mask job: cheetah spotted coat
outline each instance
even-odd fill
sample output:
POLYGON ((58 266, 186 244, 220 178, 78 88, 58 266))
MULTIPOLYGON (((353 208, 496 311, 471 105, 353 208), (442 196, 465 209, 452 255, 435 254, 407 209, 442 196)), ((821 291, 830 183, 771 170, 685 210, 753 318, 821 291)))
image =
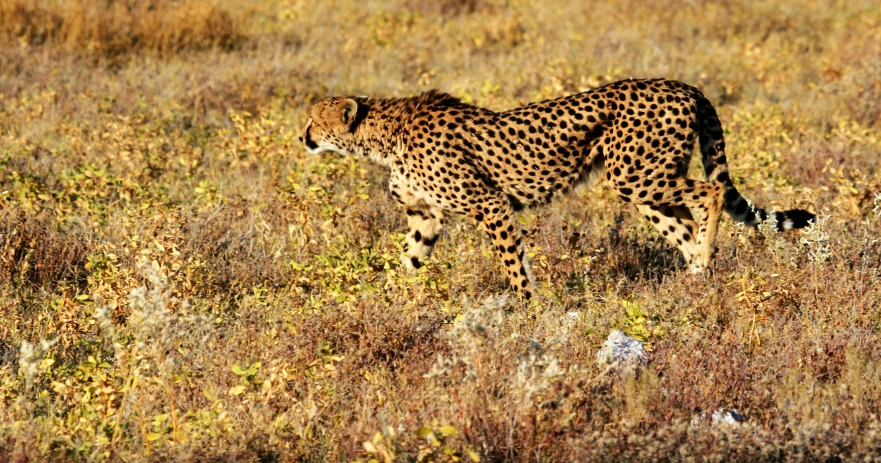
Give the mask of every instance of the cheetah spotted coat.
POLYGON ((325 99, 312 107, 300 137, 310 153, 330 151, 369 158, 391 168, 390 192, 406 211, 410 228, 403 265, 418 268, 436 243, 447 213, 465 214, 483 223, 506 269, 510 285, 525 298, 531 297, 531 278, 523 241, 514 213, 523 208, 548 202, 552 197, 602 173, 623 201, 633 203, 641 214, 647 217, 665 238, 680 249, 693 271, 700 271, 710 263, 722 210, 738 221, 754 227, 759 220, 775 219, 779 230, 805 227, 816 216, 801 209, 769 214, 763 209, 750 207, 732 183, 727 166, 722 126, 711 103, 695 88, 676 81, 659 79, 621 81, 581 93, 501 112, 475 107, 447 94, 431 91, 409 98, 380 99, 336 97, 325 99), (686 178, 690 159, 696 145, 701 154, 707 181, 686 178))

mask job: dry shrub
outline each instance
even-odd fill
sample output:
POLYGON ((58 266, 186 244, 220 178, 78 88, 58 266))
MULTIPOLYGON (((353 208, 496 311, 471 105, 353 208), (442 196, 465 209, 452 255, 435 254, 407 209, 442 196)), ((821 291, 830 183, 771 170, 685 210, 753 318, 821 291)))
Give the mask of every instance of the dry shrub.
POLYGON ((285 274, 284 267, 275 262, 270 248, 284 246, 284 239, 270 243, 264 242, 261 232, 255 228, 255 222, 261 221, 243 202, 204 213, 185 222, 183 226, 189 230, 189 237, 183 251, 212 263, 210 267, 202 271, 203 281, 199 288, 202 294, 233 293, 261 285, 276 287, 284 287, 291 276, 285 274))
POLYGON ((34 216, 18 215, 6 213, 0 215, 0 281, 16 281, 20 286, 50 287, 64 281, 83 283, 86 273, 84 266, 88 244, 78 233, 58 228, 51 214, 42 214, 34 216))
POLYGON ((242 17, 240 11, 234 14, 211 1, 191 0, 109 0, 105 3, 82 0, 59 1, 55 0, 0 0, 0 37, 9 42, 17 41, 30 45, 53 44, 75 51, 112 57, 143 50, 169 54, 185 49, 231 48, 245 39, 241 29, 242 17))
POLYGON ((426 370, 434 354, 444 350, 436 338, 438 332, 442 330, 447 317, 442 313, 428 310, 423 313, 414 314, 406 320, 402 320, 397 315, 381 309, 379 301, 371 300, 362 303, 351 313, 335 313, 318 316, 308 323, 329 347, 336 352, 348 354, 354 361, 353 368, 372 368, 379 366, 393 373, 399 367, 410 369, 417 365, 422 365, 426 370))
POLYGON ((471 14, 486 9, 488 6, 486 0, 439 0, 435 1, 429 0, 410 0, 406 5, 411 9, 422 13, 439 15, 443 17, 453 17, 465 14, 471 14))
POLYGON ((181 0, 173 1, 0 0, 0 417, 0 461, 416 461, 468 461, 472 450, 484 461, 875 461, 881 453, 881 349, 881 194, 878 65, 880 11, 872 0, 856 0, 831 7, 818 0, 760 5, 745 0, 678 2, 444 0, 438 1, 181 0), (546 208, 521 212, 540 294, 532 304, 510 304, 498 314, 478 302, 505 291, 506 281, 484 231, 452 216, 434 253, 419 273, 405 274, 399 264, 407 219, 387 192, 388 170, 362 159, 307 154, 297 139, 309 105, 330 94, 405 96, 433 86, 496 110, 601 85, 621 77, 672 77, 701 87, 720 110, 736 183, 748 198, 770 208, 804 207, 821 213, 821 227, 774 237, 739 228, 724 218, 712 271, 697 277, 682 269, 683 257, 632 209, 603 186, 574 192, 546 208), (612 329, 647 339, 650 363, 637 377, 614 374, 594 362, 597 350, 612 329), (714 425, 710 417, 719 407, 736 408, 749 419, 735 427, 714 425), (240 33, 246 24, 247 47, 222 38, 240 33))
POLYGON ((685 346, 677 346, 675 341, 666 341, 654 352, 659 372, 672 390, 678 390, 667 399, 673 407, 682 410, 691 410, 708 408, 712 410, 725 405, 743 408, 743 403, 727 403, 733 398, 739 401, 746 399, 752 388, 751 380, 755 374, 754 359, 736 339, 718 339, 694 339, 685 346), (703 373, 695 376, 696 370, 703 373))

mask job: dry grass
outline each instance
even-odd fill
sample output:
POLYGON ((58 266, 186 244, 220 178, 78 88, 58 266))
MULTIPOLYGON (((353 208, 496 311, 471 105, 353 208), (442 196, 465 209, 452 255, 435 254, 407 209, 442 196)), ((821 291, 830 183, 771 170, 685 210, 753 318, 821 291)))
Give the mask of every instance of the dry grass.
POLYGON ((73 2, 0 0, 0 417, 1 461, 414 461, 633 461, 664 460, 763 461, 861 461, 881 458, 881 241, 881 73, 881 15, 874 1, 829 2, 549 2, 480 0, 329 2, 73 2), (684 271, 680 256, 627 206, 602 187, 576 192, 549 207, 522 214, 540 287, 538 301, 495 311, 481 302, 504 291, 503 273, 484 234, 464 219, 454 219, 426 267, 411 276, 398 269, 405 221, 386 192, 387 172, 358 159, 308 156, 296 140, 306 106, 329 94, 407 95, 436 86, 480 105, 501 109, 630 77, 673 77, 700 86, 716 104, 725 127, 730 166, 742 193, 764 206, 818 210, 825 219, 817 229, 777 237, 723 223, 712 273, 695 277, 684 271), (594 363, 597 349, 612 329, 622 329, 647 341, 651 363, 636 377, 617 377, 594 363), (712 425, 706 417, 720 407, 736 408, 750 419, 738 427, 712 425))
POLYGON ((0 35, 8 44, 37 45, 49 44, 80 53, 112 58, 119 55, 147 51, 167 54, 189 49, 230 48, 244 40, 240 22, 245 18, 240 8, 235 14, 211 1, 193 0, 105 0, 101 1, 73 0, 1 0, 0 5, 0 35))

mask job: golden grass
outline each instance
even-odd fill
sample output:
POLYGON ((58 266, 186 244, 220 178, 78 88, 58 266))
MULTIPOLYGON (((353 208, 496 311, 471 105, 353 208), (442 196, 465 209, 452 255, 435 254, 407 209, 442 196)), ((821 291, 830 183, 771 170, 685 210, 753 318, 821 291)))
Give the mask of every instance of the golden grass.
POLYGON ((233 13, 209 0, 117 0, 99 1, 75 0, 0 0, 0 36, 8 42, 34 45, 51 44, 73 51, 112 57, 117 55, 142 51, 150 51, 166 54, 188 49, 229 48, 243 40, 240 24, 243 16, 240 9, 233 13))
POLYGON ((838 2, 556 2, 471 0, 176 2, 28 2, 0 0, 0 361, 0 461, 470 461, 640 461, 663 460, 780 461, 860 461, 881 456, 881 169, 881 13, 873 0, 838 2), (361 159, 307 155, 296 139, 308 105, 330 94, 401 96, 436 87, 495 110, 574 92, 623 77, 672 77, 700 86, 720 110, 734 179, 747 198, 773 208, 807 207, 825 218, 815 230, 776 236, 739 228, 724 219, 712 273, 691 277, 677 252, 606 188, 577 191, 548 207, 523 213, 540 291, 536 301, 495 311, 481 302, 505 291, 504 275, 483 232, 461 217, 452 220, 427 265, 413 276, 398 267, 405 220, 386 191, 388 172, 361 159), (616 328, 646 340, 651 361, 638 377, 611 376, 593 362, 600 344, 616 328), (738 427, 713 426, 706 418, 719 407, 736 408, 750 418, 738 427))

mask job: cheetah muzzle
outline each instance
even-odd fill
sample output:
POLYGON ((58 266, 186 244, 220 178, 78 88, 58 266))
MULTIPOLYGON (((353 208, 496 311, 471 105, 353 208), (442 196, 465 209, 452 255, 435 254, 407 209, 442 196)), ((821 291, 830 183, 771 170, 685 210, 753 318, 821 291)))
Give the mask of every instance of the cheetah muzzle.
POLYGON ((749 227, 768 219, 776 220, 778 231, 805 227, 817 216, 801 209, 771 213, 752 206, 740 195, 729 176, 722 126, 711 103, 695 88, 673 80, 625 80, 578 94, 498 112, 470 105, 442 92, 431 91, 409 98, 375 99, 360 97, 334 97, 323 100, 308 110, 309 118, 299 137, 311 154, 329 151, 369 158, 390 168, 390 193, 405 209, 408 220, 407 249, 401 259, 406 267, 420 268, 421 260, 430 254, 444 225, 445 213, 465 214, 483 223, 504 264, 511 287, 527 300, 531 295, 532 280, 515 211, 542 203, 605 171, 606 180, 624 201, 633 203, 667 240, 680 249, 693 271, 700 271, 709 266, 722 210, 749 227), (686 178, 688 166, 696 144, 701 154, 707 181, 686 178))

